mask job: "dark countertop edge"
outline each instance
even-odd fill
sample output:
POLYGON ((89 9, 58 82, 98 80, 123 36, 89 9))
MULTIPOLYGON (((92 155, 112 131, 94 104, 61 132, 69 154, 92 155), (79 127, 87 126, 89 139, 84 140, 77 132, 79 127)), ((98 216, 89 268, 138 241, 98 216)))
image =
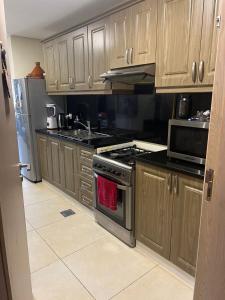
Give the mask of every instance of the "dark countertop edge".
MULTIPOLYGON (((197 171, 201 169, 196 166, 196 172, 182 168, 182 162, 180 162, 180 167, 178 166, 169 166, 165 163, 157 161, 157 160, 146 158, 144 154, 143 156, 136 157, 136 162, 144 163, 145 164, 152 165, 158 167, 162 169, 165 169, 177 172, 193 177, 203 180, 204 180, 204 172, 201 174, 197 171)), ((195 169, 193 168, 192 168, 193 170, 195 169)), ((154 153, 156 153, 155 151, 154 153)), ((186 164, 185 162, 184 164, 186 164)), ((151 157, 151 154, 150 155, 151 157)))
POLYGON ((109 137, 102 139, 102 142, 100 142, 100 139, 94 141, 97 143, 93 144, 94 143, 91 144, 87 142, 84 142, 66 137, 60 136, 56 133, 54 133, 54 130, 48 132, 46 129, 35 129, 36 133, 48 136, 52 138, 54 138, 65 141, 66 142, 74 144, 77 144, 84 147, 92 149, 96 149, 98 148, 110 146, 116 144, 120 144, 129 142, 133 141, 133 139, 124 137, 117 137, 115 136, 109 137))

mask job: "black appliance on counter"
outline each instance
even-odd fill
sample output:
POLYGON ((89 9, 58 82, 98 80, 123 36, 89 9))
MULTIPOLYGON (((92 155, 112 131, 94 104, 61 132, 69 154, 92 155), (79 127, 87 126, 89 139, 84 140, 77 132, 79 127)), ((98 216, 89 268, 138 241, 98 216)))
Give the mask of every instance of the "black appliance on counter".
POLYGON ((170 157, 179 159, 203 165, 205 164, 207 147, 208 137, 209 122, 205 122, 188 120, 182 120, 172 119, 169 121, 168 136, 168 146, 167 155, 170 157))

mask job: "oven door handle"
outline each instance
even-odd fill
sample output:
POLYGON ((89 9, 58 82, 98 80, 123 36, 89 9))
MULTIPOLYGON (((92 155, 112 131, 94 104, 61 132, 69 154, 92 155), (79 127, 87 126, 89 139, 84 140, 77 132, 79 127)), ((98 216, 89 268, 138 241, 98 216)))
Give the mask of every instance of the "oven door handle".
MULTIPOLYGON (((125 191, 129 191, 130 187, 118 184, 117 185, 117 189, 125 191)), ((97 180, 98 176, 96 173, 95 174, 94 172, 94 176, 97 180)))

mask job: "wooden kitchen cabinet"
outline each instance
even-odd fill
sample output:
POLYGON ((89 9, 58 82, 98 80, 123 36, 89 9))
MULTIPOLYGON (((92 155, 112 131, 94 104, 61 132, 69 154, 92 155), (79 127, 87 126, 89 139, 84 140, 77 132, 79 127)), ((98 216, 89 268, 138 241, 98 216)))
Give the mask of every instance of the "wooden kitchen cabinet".
POLYGON ((79 179, 78 158, 78 148, 76 145, 64 142, 61 142, 60 147, 61 147, 60 152, 60 164, 62 176, 62 186, 65 191, 77 200, 79 200, 79 179))
POLYGON ((195 271, 197 255, 202 200, 203 180, 188 176, 175 172, 153 166, 145 165, 138 162, 136 177, 136 212, 135 223, 136 238, 143 243, 161 255, 170 260, 188 273, 194 275, 195 271))
POLYGON ((46 86, 47 92, 53 92, 57 91, 58 85, 57 68, 56 53, 56 49, 55 42, 54 40, 43 44, 43 50, 45 67, 46 79, 46 86))
POLYGON ((101 20, 93 23, 88 26, 88 36, 89 58, 89 81, 88 79, 89 88, 93 90, 101 90, 110 89, 111 85, 103 81, 100 77, 100 75, 108 71, 109 67, 108 60, 108 20, 109 19, 105 18, 101 20))
POLYGON ((65 35, 60 37, 55 40, 56 54, 56 62, 57 90, 61 91, 66 91, 70 90, 70 85, 69 66, 69 60, 70 62, 69 55, 69 40, 68 35, 65 35))
POLYGON ((110 60, 110 69, 146 64, 155 63, 156 57, 156 42, 157 20, 157 0, 146 0, 131 7, 114 14, 110 18, 110 47, 111 51, 110 60))
POLYGON ((212 89, 214 74, 217 40, 217 34, 216 20, 218 4, 218 0, 201 0, 197 1, 193 0, 160 0, 158 8, 158 17, 160 21, 158 24, 158 41, 156 65, 156 88, 167 88, 179 91, 179 89, 195 88, 204 91, 209 91, 212 89), (208 90, 206 89, 208 85, 208 90))
POLYGON ((89 76, 88 53, 88 31, 87 26, 84 27, 79 29, 72 32, 69 36, 69 58, 70 62, 69 66, 70 70, 70 77, 71 79, 70 90, 88 90, 89 88, 88 79, 89 81, 89 76))
POLYGON ((50 151, 50 157, 48 157, 48 161, 52 160, 51 161, 52 165, 52 174, 51 179, 52 183, 58 187, 61 187, 62 185, 62 174, 60 166, 60 143, 57 139, 53 139, 49 138, 48 140, 50 151))
POLYGON ((171 250, 171 261, 173 262, 184 270, 193 275, 195 274, 197 256, 199 233, 200 221, 202 202, 203 181, 198 179, 192 178, 188 176, 182 175, 177 175, 177 191, 174 196, 173 205, 173 218, 172 227, 171 250))
POLYGON ((110 18, 110 67, 111 69, 124 67, 128 66, 128 51, 130 43, 129 38, 130 40, 130 32, 129 28, 130 24, 130 9, 126 9, 112 15, 110 18))
POLYGON ((200 59, 203 65, 203 74, 202 81, 200 81, 202 85, 213 85, 216 59, 217 47, 219 28, 217 23, 218 11, 221 0, 205 0, 204 9, 203 19, 202 32, 201 46, 200 59))
POLYGON ((136 238, 161 255, 169 259, 170 255, 171 228, 172 216, 172 199, 171 194, 168 188, 168 184, 170 184, 171 176, 169 171, 138 164, 136 172, 136 213, 136 238))
POLYGON ((41 173, 43 178, 50 181, 52 177, 52 166, 51 153, 49 143, 49 141, 47 137, 42 135, 38 135, 37 137, 37 141, 39 158, 41 173))

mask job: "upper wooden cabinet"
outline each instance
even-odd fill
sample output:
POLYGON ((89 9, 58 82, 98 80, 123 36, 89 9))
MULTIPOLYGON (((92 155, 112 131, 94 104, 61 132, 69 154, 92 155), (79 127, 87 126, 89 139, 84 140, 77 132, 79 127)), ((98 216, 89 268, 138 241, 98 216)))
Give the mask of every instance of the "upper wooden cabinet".
POLYGON ((102 90, 112 87, 103 82, 99 75, 105 73, 109 69, 108 60, 108 28, 107 19, 103 19, 99 21, 92 24, 88 26, 88 34, 89 56, 89 76, 88 80, 89 88, 95 90, 102 90))
POLYGON ((110 67, 111 69, 143 64, 154 63, 156 54, 156 42, 157 20, 157 0, 146 0, 129 8, 114 14, 110 17, 110 67))
POLYGON ((89 89, 88 80, 89 76, 88 55, 88 30, 86 26, 84 27, 79 29, 73 32, 69 35, 69 49, 70 67, 69 65, 70 71, 70 89, 73 90, 87 90, 89 89))
POLYGON ((66 91, 68 90, 70 85, 69 66, 70 57, 69 56, 69 44, 68 35, 66 35, 56 39, 55 43, 56 51, 56 62, 57 90, 62 91, 66 91))
POLYGON ((46 81, 46 87, 48 92, 53 92, 57 90, 57 83, 58 85, 57 78, 57 69, 56 54, 55 41, 51 41, 46 43, 43 45, 44 61, 45 63, 46 81))
POLYGON ((219 7, 221 0, 205 0, 204 7, 203 22, 202 29, 201 50, 200 55, 200 59, 202 66, 202 79, 201 84, 206 85, 213 84, 215 68, 217 48, 218 34, 218 25, 219 19, 217 20, 218 15, 219 7))
POLYGON ((212 86, 213 82, 217 42, 216 21, 218 0, 159 0, 159 6, 158 13, 160 21, 158 25, 158 42, 156 68, 156 88, 187 87, 212 86))

